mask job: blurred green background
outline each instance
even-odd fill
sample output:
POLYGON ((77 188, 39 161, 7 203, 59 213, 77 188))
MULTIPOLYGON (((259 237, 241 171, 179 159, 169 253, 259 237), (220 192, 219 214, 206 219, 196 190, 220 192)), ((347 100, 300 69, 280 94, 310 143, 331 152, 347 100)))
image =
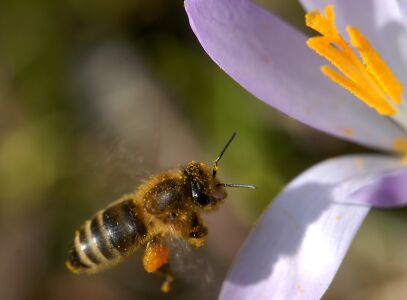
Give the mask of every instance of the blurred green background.
MULTIPOLYGON (((314 131, 282 115, 251 96, 221 71, 205 54, 190 30, 182 1, 152 0, 80 1, 76 0, 54 1, 0 1, 0 299, 215 299, 227 270, 246 235, 264 208, 291 178, 309 166, 328 157, 365 150, 314 131), (124 194, 133 191, 142 180, 158 171, 183 164, 193 159, 211 163, 234 130, 239 134, 221 163, 220 175, 227 182, 256 184, 257 191, 232 189, 225 204, 219 211, 205 218, 210 234, 206 245, 180 264, 176 273, 177 280, 170 295, 162 295, 159 288, 162 279, 142 271, 139 253, 114 270, 95 276, 74 276, 65 269, 64 263, 74 230, 96 211, 124 194)), ((404 256, 407 245, 402 228, 406 225, 404 211, 373 213, 363 227, 325 299, 397 299, 386 296, 406 293, 407 267, 404 256)), ((294 1, 262 0, 262 4, 303 32, 303 9, 294 1)))

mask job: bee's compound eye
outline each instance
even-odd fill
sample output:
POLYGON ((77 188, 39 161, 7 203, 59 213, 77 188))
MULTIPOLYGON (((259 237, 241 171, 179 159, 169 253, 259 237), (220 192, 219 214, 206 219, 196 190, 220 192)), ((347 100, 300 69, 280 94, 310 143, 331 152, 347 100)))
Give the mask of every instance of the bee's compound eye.
POLYGON ((206 194, 202 193, 200 193, 196 199, 197 202, 202 206, 207 206, 210 202, 209 198, 206 194))
POLYGON ((201 206, 207 206, 210 202, 209 196, 205 194, 202 190, 199 185, 193 184, 192 185, 192 196, 195 202, 196 202, 201 206))

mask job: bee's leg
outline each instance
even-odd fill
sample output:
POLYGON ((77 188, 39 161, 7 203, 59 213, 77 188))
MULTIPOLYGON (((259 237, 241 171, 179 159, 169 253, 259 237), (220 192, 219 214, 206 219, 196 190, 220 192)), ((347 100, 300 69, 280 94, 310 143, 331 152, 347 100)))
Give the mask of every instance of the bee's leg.
POLYGON ((165 279, 161 286, 161 291, 165 293, 166 293, 170 292, 171 288, 171 284, 174 280, 173 274, 169 263, 167 263, 163 265, 156 271, 159 274, 163 275, 165 278, 165 279))
POLYGON ((171 269, 169 265, 169 249, 167 244, 164 238, 160 236, 155 236, 148 242, 145 251, 143 258, 143 264, 146 271, 150 273, 155 272, 165 276, 165 279, 161 287, 161 289, 164 293, 168 293, 170 290, 170 284, 174 279, 171 269))
POLYGON ((188 243, 189 243, 196 247, 201 247, 204 243, 208 234, 208 230, 206 226, 204 226, 202 220, 198 215, 194 213, 192 217, 191 231, 189 232, 188 243))

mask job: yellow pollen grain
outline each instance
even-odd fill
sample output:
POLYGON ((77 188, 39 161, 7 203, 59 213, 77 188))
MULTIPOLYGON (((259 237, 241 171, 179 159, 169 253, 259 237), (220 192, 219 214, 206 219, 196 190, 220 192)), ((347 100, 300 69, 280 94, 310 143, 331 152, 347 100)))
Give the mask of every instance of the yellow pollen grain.
POLYGON ((303 294, 305 290, 304 289, 302 286, 303 285, 298 284, 296 287, 297 291, 302 294, 303 294))
POLYGON ((354 161, 355 164, 359 171, 360 170, 364 170, 365 168, 365 160, 360 158, 356 158, 354 161))
POLYGON ((354 27, 347 26, 347 31, 350 37, 351 44, 358 51, 358 55, 338 32, 335 23, 335 14, 333 5, 328 5, 325 9, 325 16, 318 11, 313 11, 306 14, 306 25, 321 34, 321 36, 311 38, 307 40, 307 45, 317 53, 332 63, 338 71, 336 71, 329 66, 321 66, 322 73, 336 83, 343 87, 369 106, 373 108, 381 115, 393 115, 397 113, 397 109, 396 105, 400 104, 403 92, 403 86, 380 56, 374 49, 363 35, 354 27))
POLYGON ((348 127, 338 127, 338 129, 342 132, 344 136, 348 137, 352 137, 354 133, 353 129, 348 127))
POLYGON ((394 151, 395 151, 404 155, 402 160, 403 164, 407 164, 407 139, 403 138, 397 138, 394 140, 393 147, 394 151))

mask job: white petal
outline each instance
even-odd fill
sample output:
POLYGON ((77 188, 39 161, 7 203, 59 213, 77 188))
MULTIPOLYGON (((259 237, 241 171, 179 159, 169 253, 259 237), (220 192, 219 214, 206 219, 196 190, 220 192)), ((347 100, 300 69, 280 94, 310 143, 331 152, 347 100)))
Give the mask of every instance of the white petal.
POLYGON ((319 299, 329 286, 343 259, 351 242, 369 210, 369 206, 352 205, 339 203, 357 188, 366 183, 366 179, 400 167, 400 159, 383 156, 357 155, 328 160, 313 167, 294 179, 274 201, 263 215, 242 248, 222 288, 220 299, 319 299), (342 183, 354 182, 347 190, 342 183))

